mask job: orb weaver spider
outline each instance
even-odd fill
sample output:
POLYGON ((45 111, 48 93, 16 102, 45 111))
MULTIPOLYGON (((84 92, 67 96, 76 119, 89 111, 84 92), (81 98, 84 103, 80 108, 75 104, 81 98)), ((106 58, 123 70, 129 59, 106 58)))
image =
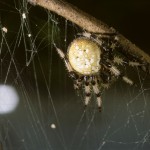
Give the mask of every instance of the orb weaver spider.
POLYGON ((119 77, 123 79, 127 84, 132 85, 133 85, 133 81, 126 76, 123 71, 121 71, 116 67, 120 65, 138 66, 139 67, 145 65, 145 63, 140 61, 138 58, 133 55, 128 53, 124 53, 121 49, 116 35, 115 34, 111 35, 96 34, 92 34, 88 32, 85 32, 79 35, 81 36, 75 39, 74 39, 68 47, 67 53, 66 54, 60 49, 55 46, 56 49, 59 55, 64 61, 66 67, 69 73, 69 75, 74 81, 74 88, 75 90, 79 90, 80 88, 84 88, 85 97, 84 101, 85 107, 89 104, 92 94, 96 94, 97 103, 99 110, 100 111, 101 111, 102 101, 101 97, 102 91, 102 89, 107 89, 112 82, 119 77))

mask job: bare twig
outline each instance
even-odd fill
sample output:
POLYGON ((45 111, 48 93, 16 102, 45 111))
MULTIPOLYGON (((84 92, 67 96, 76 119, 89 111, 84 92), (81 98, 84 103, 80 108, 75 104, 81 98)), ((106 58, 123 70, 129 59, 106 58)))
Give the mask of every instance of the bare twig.
MULTIPOLYGON (((31 3, 35 5, 38 5, 43 7, 58 14, 58 15, 62 16, 68 20, 76 24, 87 31, 93 33, 112 33, 116 33, 115 29, 111 27, 110 27, 101 21, 100 21, 86 13, 80 10, 76 7, 64 1, 60 0, 27 0, 31 3)), ((124 49, 125 50, 129 52, 134 53, 142 60, 148 62, 146 63, 150 63, 150 56, 143 51, 135 45, 132 43, 122 35, 118 33, 117 32, 117 37, 120 43, 124 49)))

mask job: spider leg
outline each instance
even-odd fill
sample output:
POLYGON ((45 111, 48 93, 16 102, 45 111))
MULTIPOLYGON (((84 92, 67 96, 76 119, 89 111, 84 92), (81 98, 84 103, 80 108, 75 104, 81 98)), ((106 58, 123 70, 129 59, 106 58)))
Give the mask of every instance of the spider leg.
POLYGON ((69 62, 68 59, 65 54, 62 50, 56 47, 56 45, 54 45, 58 54, 59 54, 60 58, 64 60, 65 65, 69 73, 69 76, 73 79, 75 80, 78 79, 78 75, 74 72, 72 67, 69 62))
POLYGON ((80 86, 79 88, 78 80, 74 80, 73 86, 74 84, 74 90, 77 92, 77 96, 81 95, 79 93, 80 86))
POLYGON ((74 89, 78 91, 80 87, 79 83, 80 84, 78 81, 78 79, 76 80, 74 80, 74 89))
POLYGON ((82 76, 78 77, 75 81, 76 81, 76 88, 79 89, 81 87, 83 79, 84 79, 84 76, 82 76))
POLYGON ((127 65, 126 64, 132 67, 135 67, 138 66, 136 67, 141 66, 145 65, 139 62, 135 61, 126 60, 120 57, 116 56, 115 55, 113 62, 119 65, 125 65, 123 64, 127 65))
POLYGON ((130 85, 133 85, 133 81, 126 76, 125 77, 124 73, 120 72, 119 69, 118 70, 116 66, 113 66, 109 68, 110 70, 115 76, 120 77, 124 80, 122 81, 124 81, 130 85))
POLYGON ((79 33, 77 34, 81 36, 81 35, 86 37, 95 39, 99 37, 104 38, 108 38, 106 39, 113 37, 117 35, 117 33, 115 31, 110 33, 111 32, 105 33, 93 33, 95 34, 88 32, 84 31, 86 32, 79 33))
POLYGON ((100 76, 102 83, 101 84, 103 88, 108 89, 112 80, 111 72, 103 67, 101 69, 100 76))
POLYGON ((132 85, 133 85, 133 81, 126 76, 125 76, 123 72, 120 72, 118 68, 116 66, 112 65, 108 62, 104 62, 106 63, 104 65, 110 70, 113 75, 117 77, 121 77, 123 80, 124 81, 129 84, 132 85))
POLYGON ((142 58, 140 58, 137 56, 135 55, 137 54, 129 53, 128 51, 126 52, 121 49, 123 48, 120 48, 116 50, 121 53, 127 60, 127 63, 125 64, 129 64, 131 66, 136 66, 141 69, 141 70, 150 74, 150 64, 147 63, 142 60, 142 58))
POLYGON ((101 60, 100 64, 101 63, 104 67, 104 68, 109 69, 112 74, 116 76, 119 76, 121 74, 119 70, 118 68, 117 70, 117 67, 111 64, 111 63, 107 61, 101 60))
POLYGON ((130 60, 126 60, 117 56, 115 56, 114 59, 114 63, 118 64, 119 65, 127 65, 133 67, 137 67, 141 69, 143 71, 148 73, 149 75, 150 73, 150 64, 144 62, 140 62, 137 60, 132 61, 130 60))
POLYGON ((66 57, 65 53, 60 49, 55 46, 56 50, 58 53, 61 59, 62 58, 64 60, 66 67, 69 73, 73 72, 73 70, 67 58, 66 57))
POLYGON ((74 88, 77 92, 78 97, 80 95, 79 92, 80 94, 79 89, 80 89, 82 85, 83 77, 78 77, 80 78, 74 79, 74 88))
POLYGON ((96 77, 92 77, 92 81, 91 81, 93 89, 94 92, 97 98, 97 103, 100 113, 101 111, 102 100, 101 97, 101 92, 98 85, 97 80, 97 78, 96 77))
POLYGON ((89 81, 89 78, 85 76, 84 80, 85 82, 84 81, 85 95, 85 99, 84 104, 85 102, 85 107, 89 104, 91 97, 91 89, 89 81))

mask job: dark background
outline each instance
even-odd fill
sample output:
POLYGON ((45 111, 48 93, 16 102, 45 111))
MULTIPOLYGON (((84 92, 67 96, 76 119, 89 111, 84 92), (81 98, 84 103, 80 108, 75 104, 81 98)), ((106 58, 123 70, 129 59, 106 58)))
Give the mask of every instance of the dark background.
MULTIPOLYGON (((23 22, 21 19, 21 13, 25 10, 24 1, 0 0, 0 20, 1 26, 6 26, 9 31, 6 36, 7 41, 12 52, 15 51, 14 60, 19 72, 19 77, 14 66, 12 64, 6 84, 14 86, 17 90, 20 97, 20 103, 16 110, 10 114, 0 115, 0 140, 3 146, 3 150, 80 150, 148 150, 150 147, 150 123, 149 119, 150 115, 150 94, 150 80, 149 75, 132 68, 127 71, 128 76, 135 81, 137 86, 129 86, 120 80, 113 84, 111 88, 103 93, 103 111, 99 113, 95 104, 95 99, 93 98, 91 104, 85 111, 83 105, 83 96, 78 97, 73 89, 73 84, 67 73, 63 63, 59 58, 52 45, 53 41, 65 51, 70 42, 81 29, 69 22, 66 23, 65 19, 47 11, 42 8, 28 4, 28 17, 27 26, 24 25, 19 34, 19 29, 23 22), (25 53, 25 47, 32 48, 34 44, 36 47, 30 66, 26 66, 26 59, 25 54, 27 54, 28 60, 33 53, 25 53), (28 28, 34 37, 28 40, 26 36, 28 28), (54 123, 57 129, 52 129, 50 125, 54 123), (21 38, 21 42, 17 41, 17 34, 21 38), (25 36, 21 36, 21 33, 25 33, 25 36), (15 47, 16 43, 20 46, 15 47), (59 23, 56 26, 55 22, 59 23)), ((83 0, 79 1, 67 0, 84 11, 101 20, 110 26, 114 27, 118 31, 150 55, 150 1, 142 0, 91 0, 83 0)), ((6 56, 1 65, 2 70, 1 75, 1 84, 3 84, 11 58, 8 53, 8 48, 4 43, 1 58, 6 56)), ((2 36, 0 36, 0 40, 2 44, 2 36)))

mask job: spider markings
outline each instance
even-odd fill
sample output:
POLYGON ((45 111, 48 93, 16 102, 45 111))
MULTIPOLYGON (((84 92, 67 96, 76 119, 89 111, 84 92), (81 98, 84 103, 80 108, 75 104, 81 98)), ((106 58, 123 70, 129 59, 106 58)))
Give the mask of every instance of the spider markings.
POLYGON ((101 52, 99 46, 94 42, 88 39, 84 38, 77 38, 71 43, 68 49, 68 59, 73 69, 77 72, 82 75, 89 75, 97 73, 100 69, 100 64, 99 66, 101 52))
POLYGON ((135 61, 127 60, 126 56, 122 54, 123 58, 114 54, 118 47, 117 43, 116 36, 110 36, 105 35, 103 38, 103 35, 93 35, 89 33, 84 33, 83 32, 82 37, 76 39, 69 45, 68 50, 66 55, 62 50, 58 48, 54 45, 60 57, 64 60, 65 64, 70 76, 74 81, 74 89, 78 91, 80 89, 84 88, 85 98, 84 103, 86 107, 89 103, 93 92, 97 98, 97 104, 100 112, 102 103, 101 96, 102 90, 108 88, 111 82, 112 83, 116 78, 120 77, 127 83, 131 85, 133 85, 133 81, 124 75, 124 73, 119 70, 114 64, 118 65, 122 65, 126 64, 132 66, 138 66, 142 65, 140 63, 135 61))

